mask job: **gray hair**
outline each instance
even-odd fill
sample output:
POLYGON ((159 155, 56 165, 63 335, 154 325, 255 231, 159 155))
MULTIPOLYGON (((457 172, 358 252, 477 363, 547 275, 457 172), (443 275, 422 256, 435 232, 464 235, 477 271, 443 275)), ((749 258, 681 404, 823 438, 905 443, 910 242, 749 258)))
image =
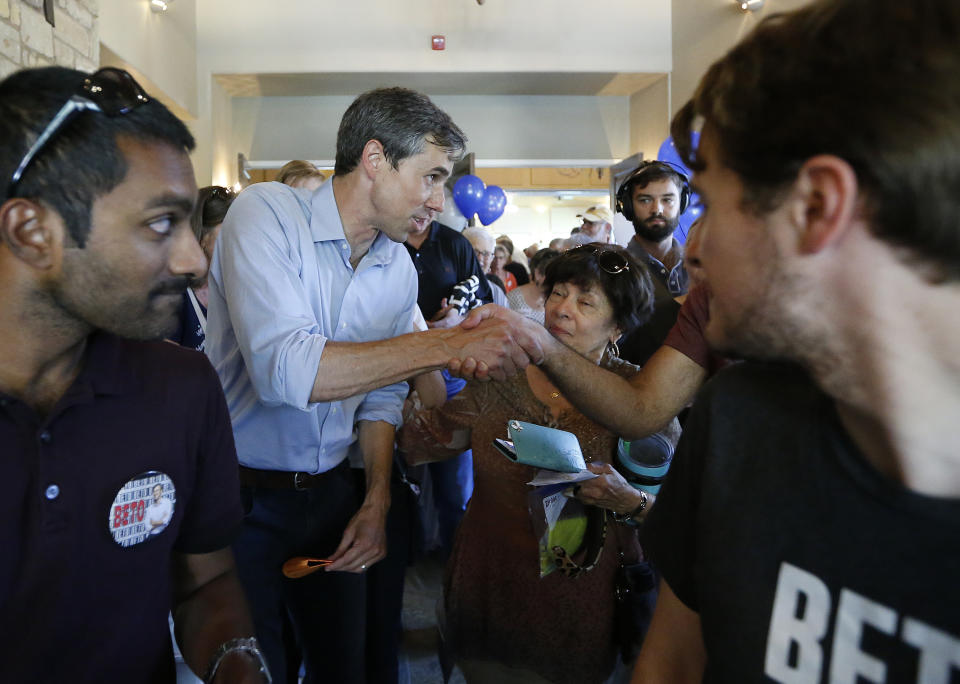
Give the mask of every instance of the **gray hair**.
POLYGON ((462 232, 462 235, 467 238, 470 243, 474 245, 476 241, 482 241, 484 246, 489 248, 491 252, 495 242, 492 234, 488 231, 482 228, 474 226, 466 227, 462 232))
POLYGON ((383 88, 369 91, 357 97, 344 114, 338 131, 335 174, 348 174, 359 164, 364 146, 371 140, 378 140, 383 146, 386 158, 396 169, 400 161, 421 153, 427 141, 445 151, 452 160, 457 161, 462 157, 466 147, 466 137, 447 114, 437 107, 427 96, 405 88, 383 88))

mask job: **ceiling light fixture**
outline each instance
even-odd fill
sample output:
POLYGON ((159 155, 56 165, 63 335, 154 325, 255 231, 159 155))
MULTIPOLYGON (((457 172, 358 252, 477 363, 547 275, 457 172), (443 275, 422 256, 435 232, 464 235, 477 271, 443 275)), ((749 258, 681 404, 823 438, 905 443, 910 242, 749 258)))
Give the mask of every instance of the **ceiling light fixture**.
POLYGON ((752 12, 760 10, 764 4, 764 0, 736 0, 742 12, 752 12))
MULTIPOLYGON (((154 0, 150 0, 150 6, 151 10, 155 13, 160 13, 164 12, 168 9, 169 5, 168 0, 154 0)), ((169 0, 171 2, 173 0, 169 0)))

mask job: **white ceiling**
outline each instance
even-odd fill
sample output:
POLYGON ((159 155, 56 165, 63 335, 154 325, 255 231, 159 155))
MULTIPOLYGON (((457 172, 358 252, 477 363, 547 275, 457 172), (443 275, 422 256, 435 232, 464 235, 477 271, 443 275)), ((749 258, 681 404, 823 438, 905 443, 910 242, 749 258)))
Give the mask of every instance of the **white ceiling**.
POLYGON ((353 95, 374 88, 388 85, 405 87, 435 95, 524 95, 629 96, 647 87, 665 75, 654 73, 574 72, 533 73, 529 72, 474 72, 460 73, 438 72, 375 73, 363 72, 336 72, 330 73, 217 74, 213 76, 229 94, 236 97, 305 96, 353 95))

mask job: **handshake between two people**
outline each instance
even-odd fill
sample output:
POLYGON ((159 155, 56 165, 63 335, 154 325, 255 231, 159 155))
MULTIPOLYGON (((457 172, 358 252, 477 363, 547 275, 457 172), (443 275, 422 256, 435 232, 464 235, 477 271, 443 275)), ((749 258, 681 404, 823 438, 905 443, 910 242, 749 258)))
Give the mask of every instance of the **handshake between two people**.
POLYGON ((543 326, 513 311, 494 304, 487 304, 471 311, 458 327, 450 329, 451 334, 445 341, 452 355, 447 367, 451 374, 466 379, 502 381, 522 370, 530 363, 537 365, 543 362, 553 339, 543 326))

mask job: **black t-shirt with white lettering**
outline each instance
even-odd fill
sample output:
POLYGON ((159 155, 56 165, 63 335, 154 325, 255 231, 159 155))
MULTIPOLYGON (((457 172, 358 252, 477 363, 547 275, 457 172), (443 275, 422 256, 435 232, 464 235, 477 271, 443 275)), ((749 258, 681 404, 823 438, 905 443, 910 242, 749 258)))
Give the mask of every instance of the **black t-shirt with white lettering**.
POLYGON ((644 546, 679 599, 699 614, 708 657, 707 682, 922 682, 934 684, 960 682, 960 500, 921 496, 886 478, 868 465, 839 422, 833 403, 800 368, 784 364, 747 363, 724 370, 704 388, 691 413, 667 480, 644 528, 644 546))

